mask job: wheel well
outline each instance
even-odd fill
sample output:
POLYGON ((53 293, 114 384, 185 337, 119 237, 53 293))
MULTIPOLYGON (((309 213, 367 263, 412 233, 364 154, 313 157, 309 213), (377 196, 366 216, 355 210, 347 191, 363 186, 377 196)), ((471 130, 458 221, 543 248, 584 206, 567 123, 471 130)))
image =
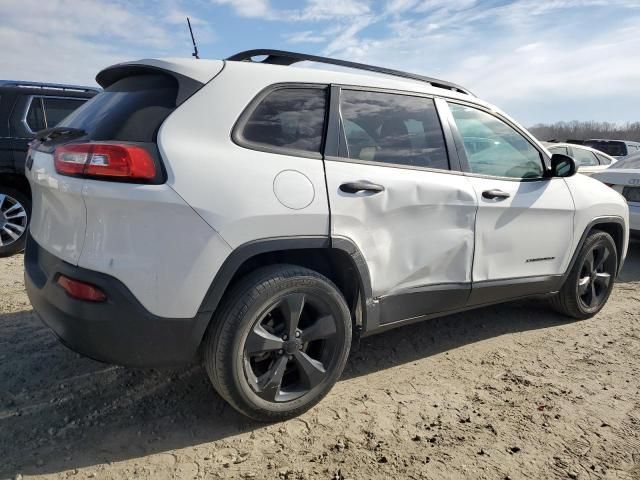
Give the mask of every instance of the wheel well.
POLYGON ((244 261, 236 271, 226 288, 223 296, 242 278, 259 267, 276 264, 292 264, 311 269, 329 278, 337 287, 343 295, 351 312, 352 320, 355 325, 362 325, 363 317, 361 276, 352 258, 347 252, 333 248, 309 248, 266 252, 256 255, 244 261))
POLYGON ((609 222, 607 223, 599 223, 593 226, 590 231, 599 230, 608 233, 613 239, 615 243, 618 256, 618 268, 621 260, 621 253, 623 248, 624 234, 623 226, 621 224, 613 222, 609 222))
POLYGON ((0 186, 5 186, 13 188, 20 191, 26 195, 31 199, 31 191, 30 186, 28 180, 24 176, 13 173, 4 173, 0 172, 0 186))

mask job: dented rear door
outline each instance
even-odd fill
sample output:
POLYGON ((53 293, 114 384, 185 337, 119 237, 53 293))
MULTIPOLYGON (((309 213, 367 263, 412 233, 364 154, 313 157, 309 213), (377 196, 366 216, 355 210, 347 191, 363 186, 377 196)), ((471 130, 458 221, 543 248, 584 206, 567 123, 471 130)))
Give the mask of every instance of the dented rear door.
MULTIPOLYGON (((335 113, 336 95, 340 97, 340 115, 335 128, 340 132, 335 156, 325 155, 328 194, 330 202, 332 238, 344 238, 356 245, 366 260, 371 280, 374 300, 381 304, 381 324, 465 306, 470 288, 474 243, 474 226, 477 207, 476 195, 467 177, 450 170, 443 132, 433 99, 382 92, 367 92, 344 87, 340 92, 333 90, 332 109, 335 113)), ((328 147, 332 140, 329 134, 328 147)))

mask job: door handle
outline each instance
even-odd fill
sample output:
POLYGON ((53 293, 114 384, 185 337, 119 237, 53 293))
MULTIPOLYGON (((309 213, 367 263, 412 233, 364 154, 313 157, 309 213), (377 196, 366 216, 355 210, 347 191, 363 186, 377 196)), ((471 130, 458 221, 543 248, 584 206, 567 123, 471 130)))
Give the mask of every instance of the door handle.
POLYGON ((493 190, 489 190, 482 192, 482 196, 487 199, 505 199, 510 197, 510 194, 501 190, 497 189, 491 189, 493 190))
POLYGON ((374 193, 378 193, 384 191, 385 189, 382 185, 376 184, 369 181, 363 180, 358 181, 350 182, 341 184, 339 188, 343 193, 349 193, 353 194, 364 191, 374 193))

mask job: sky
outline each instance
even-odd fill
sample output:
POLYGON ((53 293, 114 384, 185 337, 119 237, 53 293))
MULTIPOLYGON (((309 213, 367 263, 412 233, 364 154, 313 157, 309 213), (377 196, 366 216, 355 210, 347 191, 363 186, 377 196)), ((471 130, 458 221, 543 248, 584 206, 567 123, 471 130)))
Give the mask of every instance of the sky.
POLYGON ((459 83, 480 97, 496 105, 528 127, 541 122, 592 120, 615 122, 640 121, 640 0, 224 0, 0 0, 0 78, 95 85, 94 77, 99 70, 114 63, 141 58, 190 57, 192 48, 185 17, 190 16, 202 58, 223 58, 240 51, 255 48, 275 48, 328 56, 414 72, 459 83))

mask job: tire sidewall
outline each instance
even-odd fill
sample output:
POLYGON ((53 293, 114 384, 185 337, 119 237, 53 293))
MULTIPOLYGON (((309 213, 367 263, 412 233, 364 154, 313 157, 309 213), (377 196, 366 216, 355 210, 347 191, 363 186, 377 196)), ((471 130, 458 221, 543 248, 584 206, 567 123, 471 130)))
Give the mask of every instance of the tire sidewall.
POLYGON ((612 255, 615 255, 615 264, 618 265, 618 256, 615 243, 609 234, 599 231, 588 237, 581 251, 569 280, 570 290, 570 294, 574 297, 576 306, 581 314, 585 316, 592 316, 598 313, 606 304, 614 286, 614 281, 617 271, 612 272, 612 277, 607 288, 605 295, 599 305, 591 308, 587 307, 581 300, 578 291, 578 280, 586 257, 593 248, 600 244, 607 244, 612 255))
POLYGON ((18 201, 24 208, 27 214, 27 224, 25 230, 17 241, 7 246, 0 246, 0 257, 7 257, 18 253, 24 250, 26 243, 27 234, 31 220, 31 201, 29 197, 20 191, 10 187, 0 186, 0 194, 8 195, 18 201))
POLYGON ((351 341, 351 318, 346 302, 336 287, 327 279, 314 276, 276 277, 276 283, 261 290, 257 297, 249 303, 237 322, 223 322, 222 329, 232 328, 236 330, 232 342, 227 348, 223 359, 224 365, 222 369, 229 382, 234 388, 231 394, 238 397, 231 403, 243 406, 242 410, 251 417, 259 419, 272 416, 274 420, 292 417, 310 408, 321 400, 329 391, 341 376, 348 358, 351 341), (255 324, 269 309, 277 299, 293 293, 302 293, 315 297, 327 305, 336 320, 337 336, 343 340, 336 347, 336 352, 327 368, 326 378, 309 392, 300 398, 287 402, 269 402, 259 397, 250 386, 244 370, 244 345, 247 337, 255 324))

